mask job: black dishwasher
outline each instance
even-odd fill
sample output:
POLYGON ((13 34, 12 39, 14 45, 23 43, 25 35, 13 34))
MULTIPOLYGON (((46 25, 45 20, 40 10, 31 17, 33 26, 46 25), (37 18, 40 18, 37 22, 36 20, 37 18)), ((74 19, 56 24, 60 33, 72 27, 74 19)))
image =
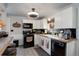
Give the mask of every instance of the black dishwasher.
POLYGON ((51 42, 51 55, 54 56, 65 56, 66 52, 65 49, 66 51, 66 43, 56 40, 52 39, 51 42))

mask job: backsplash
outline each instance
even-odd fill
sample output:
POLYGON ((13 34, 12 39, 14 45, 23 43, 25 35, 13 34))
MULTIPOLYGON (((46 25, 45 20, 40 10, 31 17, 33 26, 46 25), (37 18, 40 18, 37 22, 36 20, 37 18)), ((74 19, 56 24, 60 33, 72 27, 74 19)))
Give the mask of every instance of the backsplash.
MULTIPOLYGON (((76 38, 76 29, 74 28, 66 28, 64 29, 56 29, 52 32, 54 32, 54 34, 58 34, 62 31, 64 37, 66 35, 64 34, 70 32, 71 39, 72 38, 76 38)), ((68 36, 69 36, 69 35, 68 34, 68 36)))
POLYGON ((45 29, 33 29, 32 32, 35 33, 44 33, 45 31, 45 29))

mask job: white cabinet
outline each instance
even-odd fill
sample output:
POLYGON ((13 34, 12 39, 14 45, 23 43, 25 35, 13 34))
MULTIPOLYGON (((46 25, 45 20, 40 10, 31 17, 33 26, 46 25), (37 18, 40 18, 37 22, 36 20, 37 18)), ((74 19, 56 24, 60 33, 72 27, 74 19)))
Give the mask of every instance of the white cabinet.
POLYGON ((69 7, 71 8, 68 8, 60 13, 63 14, 61 16, 63 25, 60 27, 64 28, 62 27, 67 28, 76 28, 76 25, 75 27, 76 22, 75 24, 76 21, 77 20, 75 19, 74 19, 75 13, 73 12, 75 12, 73 7, 69 7), (74 23, 74 20, 75 20, 75 21, 74 23))
POLYGON ((77 39, 76 44, 76 56, 79 56, 79 6, 78 8, 78 16, 76 17, 78 17, 77 21, 77 25, 76 36, 77 39))
POLYGON ((55 18, 55 28, 61 28, 62 22, 61 21, 61 17, 60 13, 56 15, 55 18))
POLYGON ((43 25, 43 20, 32 20, 26 19, 28 20, 23 20, 23 23, 33 23, 33 29, 43 29, 44 28, 43 25))
POLYGON ((23 23, 33 23, 33 20, 25 19, 24 18, 23 23))
POLYGON ((47 19, 44 19, 40 20, 33 20, 33 28, 36 29, 48 29, 47 19))
POLYGON ((75 43, 76 45, 76 41, 72 41, 72 42, 66 44, 66 56, 76 56, 76 52, 75 54, 76 50, 75 47, 76 49, 75 43))
POLYGON ((36 29, 42 29, 43 28, 43 24, 42 20, 34 20, 33 23, 33 28, 36 29))
POLYGON ((51 39, 46 37, 41 36, 41 46, 40 47, 50 55, 51 55, 51 39))
POLYGON ((66 9, 61 11, 53 17, 55 17, 55 28, 76 28, 76 8, 70 7, 66 9))
POLYGON ((48 29, 47 20, 48 19, 44 19, 40 20, 34 20, 33 23, 33 28, 36 29, 48 29))
POLYGON ((41 36, 41 43, 40 47, 45 50, 45 39, 44 41, 45 38, 41 36))
POLYGON ((37 21, 33 21, 33 29, 39 28, 38 27, 39 25, 37 21))
POLYGON ((41 43, 40 47, 44 49, 44 39, 41 35, 41 43))
POLYGON ((51 39, 50 38, 46 38, 45 43, 45 49, 48 54, 51 55, 51 39))
POLYGON ((39 35, 38 34, 39 38, 38 46, 41 46, 41 36, 39 35))
POLYGON ((37 34, 35 34, 34 37, 34 46, 41 46, 41 36, 37 34))
POLYGON ((40 36, 36 34, 34 36, 34 43, 35 47, 37 45, 39 45, 40 41, 40 36))
POLYGON ((44 27, 43 20, 40 20, 40 28, 43 29, 44 29, 44 27))
POLYGON ((47 19, 44 19, 42 20, 43 24, 44 25, 42 25, 44 29, 48 29, 47 19))

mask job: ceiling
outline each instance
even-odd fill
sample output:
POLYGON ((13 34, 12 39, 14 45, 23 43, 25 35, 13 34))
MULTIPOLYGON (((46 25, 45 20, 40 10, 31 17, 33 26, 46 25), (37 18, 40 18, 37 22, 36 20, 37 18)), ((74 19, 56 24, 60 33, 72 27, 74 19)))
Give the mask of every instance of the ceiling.
POLYGON ((54 14, 65 7, 71 4, 72 3, 7 3, 6 5, 5 3, 7 13, 10 17, 10 15, 13 16, 25 16, 26 17, 28 12, 32 11, 31 10, 31 8, 35 8, 36 10, 40 15, 40 16, 44 16, 48 17, 54 14))

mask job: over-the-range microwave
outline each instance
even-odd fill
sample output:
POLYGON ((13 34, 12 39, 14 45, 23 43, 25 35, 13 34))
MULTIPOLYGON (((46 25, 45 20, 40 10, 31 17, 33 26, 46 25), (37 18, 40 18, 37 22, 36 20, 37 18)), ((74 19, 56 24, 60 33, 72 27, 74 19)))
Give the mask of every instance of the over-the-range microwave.
POLYGON ((33 28, 33 24, 31 23, 23 23, 23 28, 26 29, 32 29, 33 28))

